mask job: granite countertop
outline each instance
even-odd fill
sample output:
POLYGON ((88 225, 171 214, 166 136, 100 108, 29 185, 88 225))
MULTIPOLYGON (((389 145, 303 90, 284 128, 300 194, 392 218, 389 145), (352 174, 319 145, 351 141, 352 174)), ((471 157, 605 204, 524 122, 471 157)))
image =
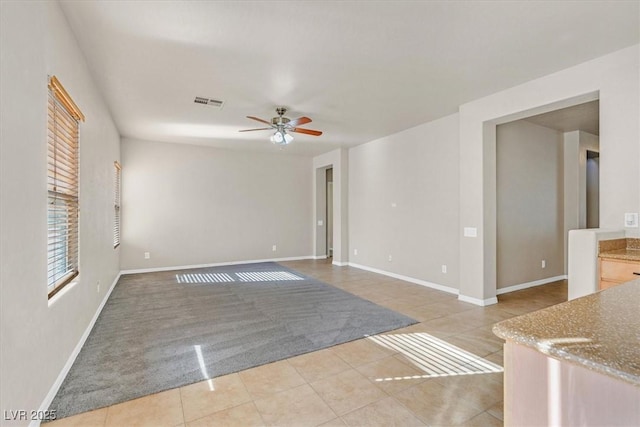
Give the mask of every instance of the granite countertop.
POLYGON ((620 239, 604 240, 599 242, 599 255, 601 258, 616 259, 631 261, 640 261, 640 239, 632 238, 627 238, 625 239, 620 239))
POLYGON ((493 328, 494 333, 501 338, 532 348, 557 359, 573 363, 640 387, 640 279, 605 290, 498 323, 493 328))
POLYGON ((610 250, 610 251, 602 252, 598 255, 602 258, 607 259, 615 259, 631 261, 640 261, 640 249, 633 249, 623 248, 625 249, 610 250))

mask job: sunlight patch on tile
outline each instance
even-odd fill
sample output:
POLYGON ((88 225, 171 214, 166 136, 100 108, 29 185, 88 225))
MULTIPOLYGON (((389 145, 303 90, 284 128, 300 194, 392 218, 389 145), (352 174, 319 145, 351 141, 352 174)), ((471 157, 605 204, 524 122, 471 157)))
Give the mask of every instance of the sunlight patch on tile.
POLYGON ((370 336, 366 338, 377 344, 400 353, 425 373, 424 375, 378 378, 374 381, 386 381, 403 380, 449 376, 466 375, 503 372, 503 368, 500 366, 426 333, 411 333, 407 334, 394 334, 370 336))

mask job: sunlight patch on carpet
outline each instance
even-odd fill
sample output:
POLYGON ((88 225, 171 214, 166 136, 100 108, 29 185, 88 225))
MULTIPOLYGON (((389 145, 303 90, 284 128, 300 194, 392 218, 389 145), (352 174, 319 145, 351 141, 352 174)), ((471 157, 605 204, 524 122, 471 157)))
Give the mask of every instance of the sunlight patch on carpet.
POLYGON ((228 274, 224 273, 188 273, 186 274, 177 274, 176 279, 178 283, 224 283, 233 282, 236 280, 228 274))
POLYGON ((265 272, 246 272, 236 273, 236 275, 241 281, 246 282, 273 281, 284 281, 299 280, 303 280, 303 278, 291 273, 283 271, 267 271, 265 272))
POLYGON ((225 273, 190 273, 176 274, 176 279, 177 283, 184 284, 229 283, 238 282, 261 282, 284 281, 297 281, 304 280, 303 277, 298 276, 289 272, 283 271, 267 271, 263 272, 257 272, 235 273, 232 275, 225 273))

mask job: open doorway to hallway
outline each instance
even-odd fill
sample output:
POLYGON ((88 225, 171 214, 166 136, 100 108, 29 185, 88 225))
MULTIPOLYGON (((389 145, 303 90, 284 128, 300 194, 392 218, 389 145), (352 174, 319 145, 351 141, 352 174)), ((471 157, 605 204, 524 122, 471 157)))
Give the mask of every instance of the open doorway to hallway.
POLYGON ((326 230, 326 252, 327 258, 333 258, 333 168, 328 168, 326 171, 326 222, 327 225, 326 230))
POLYGON ((586 155, 587 158, 586 163, 586 228, 599 228, 599 208, 600 188, 599 183, 600 179, 599 175, 600 163, 600 156, 598 151, 587 150, 586 155))

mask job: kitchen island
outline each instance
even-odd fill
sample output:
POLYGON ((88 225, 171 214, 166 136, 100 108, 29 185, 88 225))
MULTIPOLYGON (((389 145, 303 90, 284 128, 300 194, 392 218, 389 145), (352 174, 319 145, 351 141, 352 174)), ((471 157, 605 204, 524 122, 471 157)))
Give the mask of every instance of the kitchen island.
POLYGON ((493 328, 495 334, 506 340, 504 356, 505 426, 551 425, 640 426, 640 280, 635 280, 606 290, 498 323, 493 328))

